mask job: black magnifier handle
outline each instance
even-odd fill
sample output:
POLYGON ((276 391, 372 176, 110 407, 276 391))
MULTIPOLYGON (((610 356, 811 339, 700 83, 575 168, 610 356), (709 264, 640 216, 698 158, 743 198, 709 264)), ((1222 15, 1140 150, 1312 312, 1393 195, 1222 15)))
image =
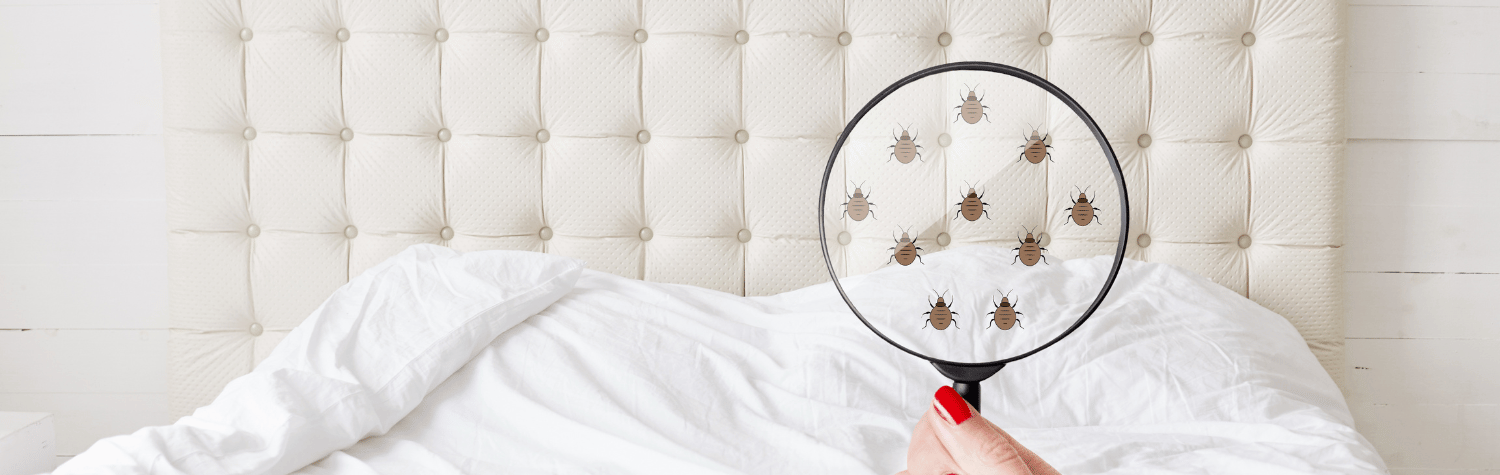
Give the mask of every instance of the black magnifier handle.
POLYGON ((985 365, 956 365, 937 362, 932 362, 933 366, 944 376, 953 380, 952 386, 959 395, 979 412, 980 408, 980 383, 994 374, 1004 367, 1006 363, 997 363, 985 365))

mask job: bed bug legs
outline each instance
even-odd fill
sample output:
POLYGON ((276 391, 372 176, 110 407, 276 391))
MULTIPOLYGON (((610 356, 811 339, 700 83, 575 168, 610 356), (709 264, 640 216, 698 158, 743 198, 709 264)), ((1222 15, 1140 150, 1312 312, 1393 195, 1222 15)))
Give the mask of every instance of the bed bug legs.
POLYGON ((1103 224, 1095 212, 1100 210, 1093 206, 1093 201, 1086 196, 1087 188, 1079 190, 1077 201, 1070 204, 1075 205, 1065 209, 1070 211, 1071 221, 1080 226, 1087 226, 1093 222, 1097 221, 1103 224))
POLYGON ((935 330, 944 330, 951 324, 956 328, 960 328, 953 317, 960 315, 956 312, 951 310, 951 304, 944 302, 945 290, 938 298, 935 304, 929 299, 930 310, 922 315, 929 317, 923 325, 924 329, 929 322, 935 330))
POLYGON ((986 208, 989 204, 982 201, 983 195, 976 192, 973 186, 969 184, 968 194, 956 205, 960 207, 953 219, 957 220, 960 216, 969 221, 976 221, 981 215, 989 219, 988 213, 986 208))
POLYGON ((1031 136, 1027 139, 1023 132, 1023 139, 1027 143, 1017 148, 1025 148, 1019 156, 1017 161, 1024 159, 1034 164, 1039 164, 1044 159, 1051 162, 1050 152, 1047 150, 1053 147, 1046 143, 1050 138, 1050 134, 1042 137, 1034 127, 1031 136))
POLYGON ((967 98, 960 94, 961 105, 954 108, 960 109, 954 122, 956 123, 960 118, 970 124, 976 124, 982 116, 988 122, 990 121, 985 110, 990 107, 982 105, 983 96, 977 97, 974 89, 965 84, 965 87, 969 89, 967 98))
POLYGON ((1021 246, 1012 249, 1017 252, 1012 264, 1018 260, 1027 266, 1034 266, 1038 261, 1050 265, 1041 252, 1048 250, 1042 247, 1034 237, 1032 230, 1028 229, 1024 241, 1017 236, 1021 246))
POLYGON ((898 138, 893 131, 893 139, 896 140, 896 144, 887 147, 891 150, 890 156, 887 161, 888 162, 893 158, 904 164, 910 163, 915 158, 924 162, 926 161, 922 156, 920 151, 923 147, 916 144, 916 136, 908 134, 908 130, 910 126, 902 127, 901 135, 898 138))
MULTIPOLYGON (((997 303, 992 300, 996 310, 986 314, 992 316, 986 328, 993 324, 1002 330, 1007 330, 1011 329, 1013 325, 1020 325, 1020 315, 1024 314, 1016 309, 1019 300, 1013 303, 1008 298, 1009 292, 1003 292, 1002 299, 997 303)), ((1023 329, 1025 325, 1021 325, 1023 329)))
POLYGON ((845 207, 843 215, 858 221, 862 221, 868 216, 873 218, 873 207, 877 205, 868 200, 869 195, 862 192, 862 184, 856 186, 856 187, 853 196, 846 194, 846 199, 849 200, 841 205, 845 207))
POLYGON ((887 263, 888 264, 894 261, 904 266, 908 266, 913 262, 920 262, 924 264, 918 251, 923 249, 915 245, 915 240, 911 238, 904 229, 900 239, 894 239, 894 231, 893 238, 897 245, 888 249, 894 251, 887 263))

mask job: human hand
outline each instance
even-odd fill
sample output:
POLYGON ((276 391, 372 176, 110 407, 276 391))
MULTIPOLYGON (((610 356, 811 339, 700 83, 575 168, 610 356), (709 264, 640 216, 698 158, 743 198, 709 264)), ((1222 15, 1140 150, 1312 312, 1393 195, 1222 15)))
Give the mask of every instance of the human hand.
POLYGON ((1020 444, 1008 434, 981 416, 951 387, 943 386, 937 392, 930 408, 916 425, 908 453, 908 469, 897 475, 1058 475, 1057 471, 1035 454, 1020 444))

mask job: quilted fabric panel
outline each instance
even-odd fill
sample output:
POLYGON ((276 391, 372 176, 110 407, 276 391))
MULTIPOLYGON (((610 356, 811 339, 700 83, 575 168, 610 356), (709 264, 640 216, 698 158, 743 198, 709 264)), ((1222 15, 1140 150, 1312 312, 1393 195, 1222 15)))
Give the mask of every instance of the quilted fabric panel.
MULTIPOLYGON (((172 408, 179 415, 209 401, 227 381, 251 369, 336 286, 414 243, 433 243, 465 250, 521 249, 572 256, 619 275, 761 296, 826 281, 814 212, 822 167, 845 121, 891 81, 927 66, 970 59, 1010 64, 1049 78, 1085 105, 1112 142, 1131 192, 1128 257, 1182 265, 1278 311, 1296 326, 1336 380, 1342 379, 1341 283, 1344 11, 1336 0, 918 0, 399 0, 166 0, 162 5, 172 311, 172 408)), ((887 259, 896 225, 907 230, 927 252, 967 245, 1015 246, 1018 222, 1033 227, 1056 260, 1111 253, 1115 236, 1104 227, 1073 226, 1064 209, 1087 184, 1110 181, 1101 167, 1078 167, 1103 156, 1088 130, 1063 104, 1019 81, 986 74, 957 73, 921 80, 883 102, 855 131, 831 177, 828 230, 835 268, 845 275, 870 271, 887 259), (1034 128, 1048 136, 1053 160, 1037 167, 1009 156, 1034 128), (972 126, 956 121, 951 102, 964 100, 969 88, 997 113, 972 126), (971 186, 991 205, 991 220, 952 219, 971 186), (877 220, 849 220, 841 205, 857 188, 873 202, 877 220), (899 165, 888 148, 904 129, 922 149, 916 165, 899 165), (1001 160, 965 160, 999 150, 1001 160)), ((1111 190, 1090 190, 1101 219, 1118 219, 1119 199, 1111 190)))

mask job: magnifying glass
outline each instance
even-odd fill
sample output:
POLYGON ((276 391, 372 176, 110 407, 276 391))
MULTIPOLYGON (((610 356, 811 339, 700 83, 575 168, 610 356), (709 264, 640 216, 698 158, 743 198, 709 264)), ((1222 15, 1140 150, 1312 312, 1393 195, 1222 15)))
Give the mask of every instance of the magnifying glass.
POLYGON ((930 362, 974 408, 980 408, 980 383, 1009 364, 1031 356, 1066 338, 1093 315, 1110 291, 1124 259, 1129 229, 1128 197, 1122 169, 1103 131, 1079 103, 1051 82, 1020 68, 991 62, 957 62, 930 67, 900 79, 875 95, 846 125, 830 154, 819 194, 819 227, 822 252, 834 285, 854 315, 879 338, 902 351, 930 362), (1007 246, 1014 255, 1008 268, 1003 265, 990 276, 1012 280, 1010 288, 976 288, 927 270, 924 245, 932 246, 937 233, 974 244, 994 244, 995 236, 1017 235, 1007 246), (1113 263, 1090 304, 1057 302, 1064 292, 1043 287, 1061 284, 1046 273, 1056 273, 1063 260, 1047 249, 1047 230, 1079 225, 1071 254, 1098 254, 1114 244, 1113 263), (829 210, 835 210, 847 229, 861 235, 853 244, 841 232, 841 261, 847 273, 881 270, 856 279, 842 280, 828 241, 829 210), (927 302, 915 302, 889 292, 890 285, 930 285, 927 302), (1073 114, 1058 113, 1024 122, 1025 112, 1044 110, 1060 102, 1073 114), (948 188, 937 202, 930 190, 939 179, 948 188), (1049 129, 1071 131, 1075 138, 1053 140, 1049 129), (1111 183, 1118 193, 1117 200, 1107 196, 1111 183), (830 183, 836 193, 830 202, 830 183))

